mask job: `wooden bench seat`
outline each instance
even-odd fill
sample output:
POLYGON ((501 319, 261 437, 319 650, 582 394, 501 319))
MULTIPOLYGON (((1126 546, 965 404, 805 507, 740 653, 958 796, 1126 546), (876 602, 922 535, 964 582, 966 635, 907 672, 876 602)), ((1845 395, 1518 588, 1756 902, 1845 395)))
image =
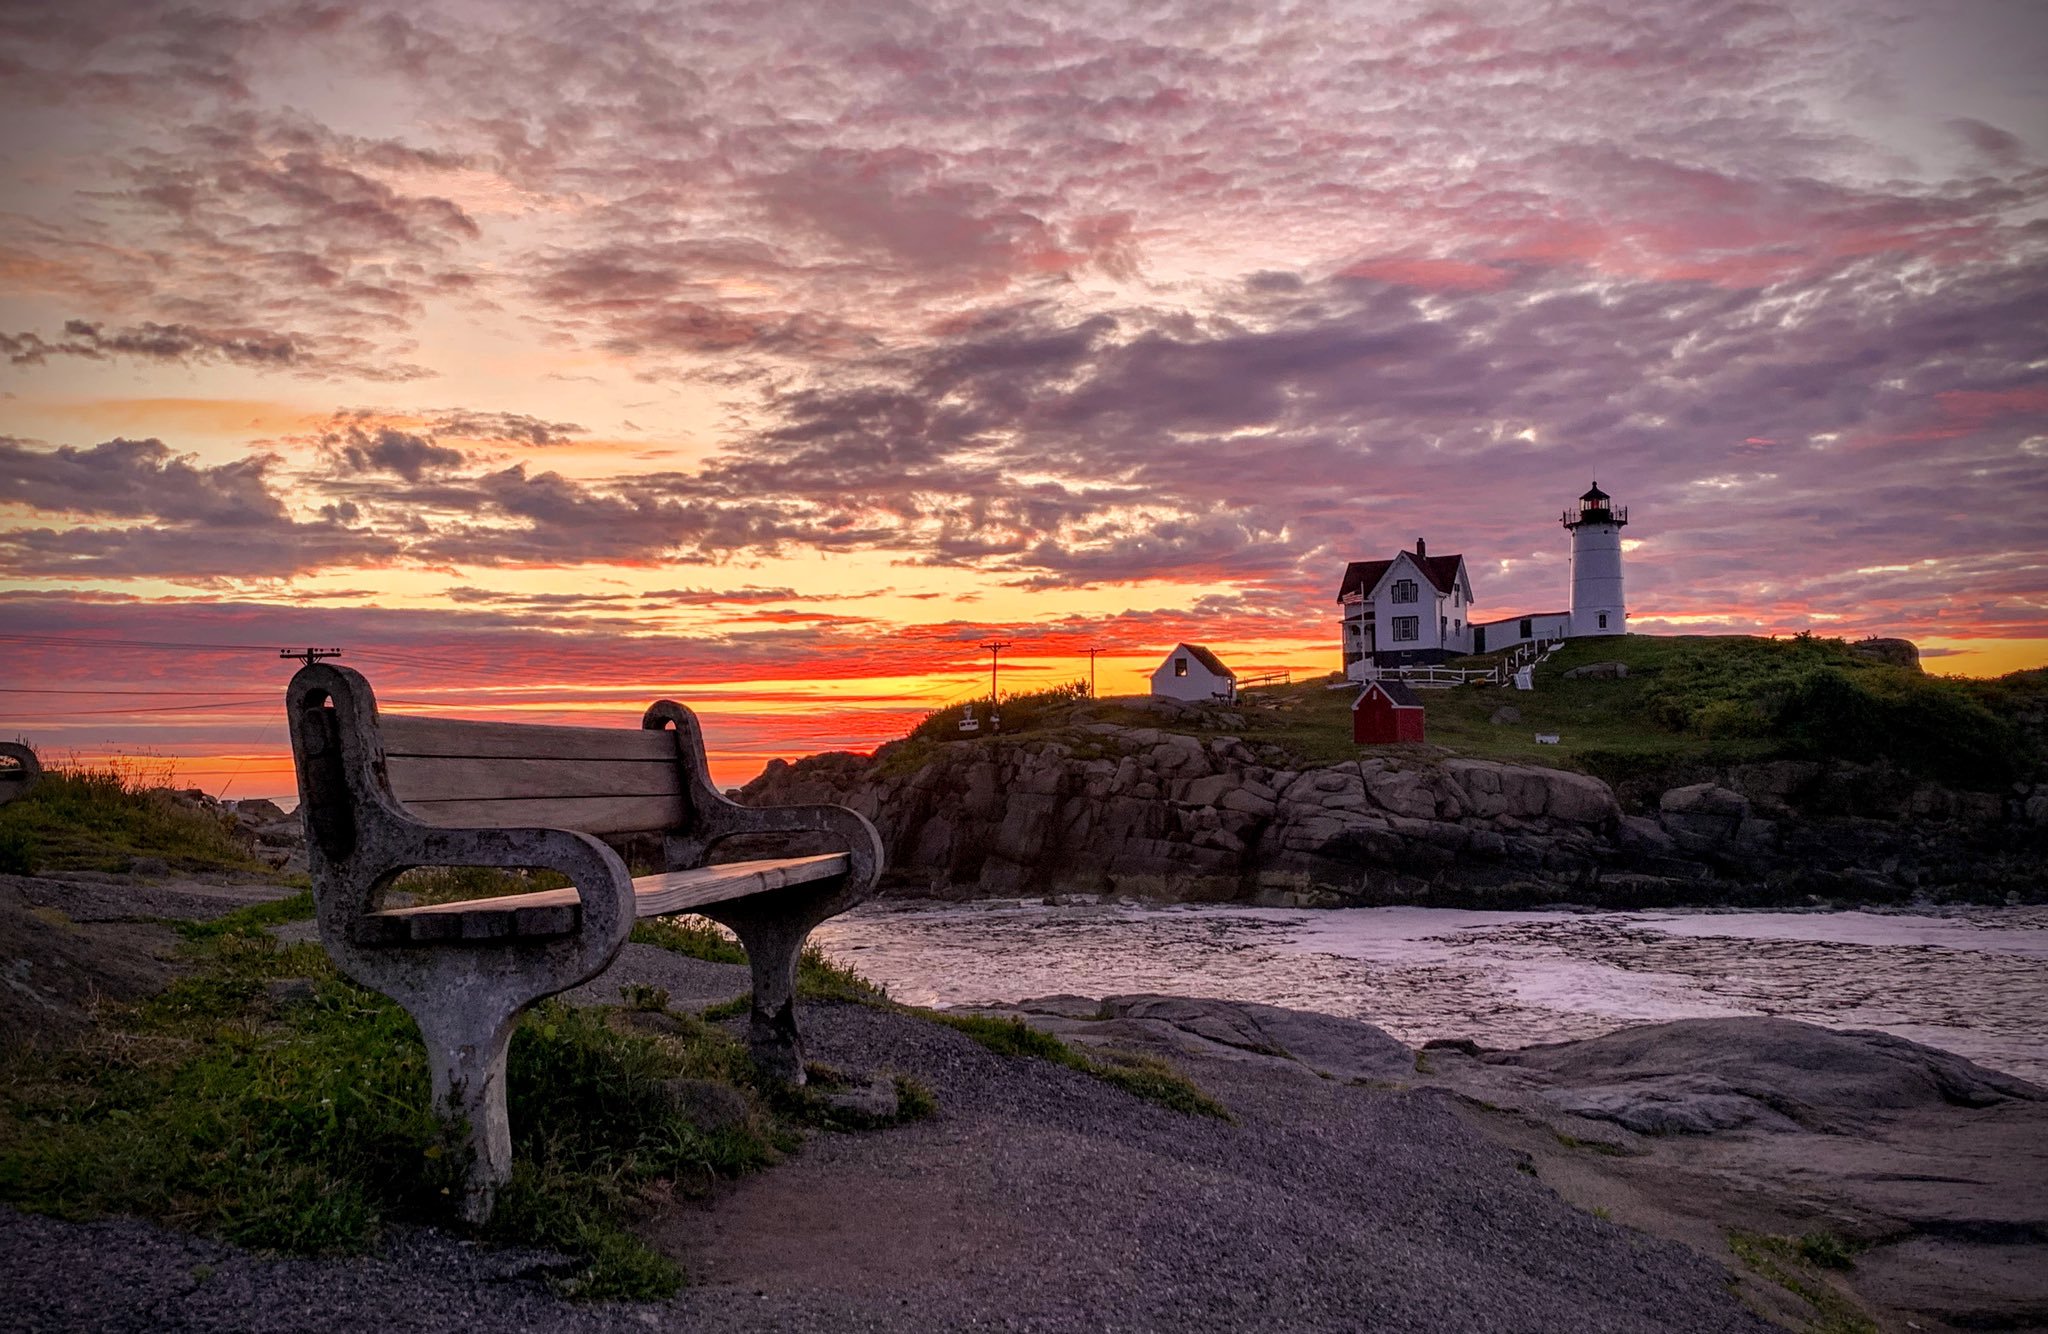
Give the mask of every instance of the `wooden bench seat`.
MULTIPOLYGON (((356 933, 359 944, 382 945, 454 939, 478 940, 557 935, 574 931, 580 923, 581 907, 577 889, 569 887, 489 898, 386 909, 361 917, 356 933)), ((636 916, 647 918, 686 912, 771 889, 845 875, 850 860, 840 853, 729 863, 633 878, 636 916)))
POLYGON ((882 849, 874 827, 858 813, 838 806, 748 808, 727 800, 710 782, 701 730, 687 707, 659 700, 633 728, 554 727, 380 713, 368 681, 347 667, 315 662, 294 675, 286 699, 321 940, 341 971, 401 1003, 418 1023, 427 1045, 436 1107, 466 1127, 474 1154, 464 1213, 481 1220, 512 1167, 504 1091, 506 1050, 519 1013, 534 1001, 586 982, 612 963, 637 918, 686 911, 703 913, 732 930, 746 951, 754 985, 747 1040, 757 1065, 771 1077, 802 1084, 805 1059, 795 1016, 796 963, 811 927, 865 899, 880 877, 882 849), (394 880, 410 868, 443 866, 518 868, 558 872, 573 887, 444 904, 397 906, 383 901, 394 880), (788 856, 710 865, 720 842, 766 835, 804 839, 788 856), (659 839, 661 873, 633 879, 610 840, 628 836, 659 839))

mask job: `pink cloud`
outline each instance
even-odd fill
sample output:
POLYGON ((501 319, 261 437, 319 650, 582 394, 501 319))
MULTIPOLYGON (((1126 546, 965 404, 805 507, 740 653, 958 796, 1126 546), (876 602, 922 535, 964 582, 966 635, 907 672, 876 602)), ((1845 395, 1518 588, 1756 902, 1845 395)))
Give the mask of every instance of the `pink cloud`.
POLYGON ((1490 265, 1449 259, 1391 258, 1360 260, 1338 271, 1337 277, 1363 279, 1428 290, 1459 291, 1487 291, 1501 287, 1511 280, 1510 272, 1490 265))

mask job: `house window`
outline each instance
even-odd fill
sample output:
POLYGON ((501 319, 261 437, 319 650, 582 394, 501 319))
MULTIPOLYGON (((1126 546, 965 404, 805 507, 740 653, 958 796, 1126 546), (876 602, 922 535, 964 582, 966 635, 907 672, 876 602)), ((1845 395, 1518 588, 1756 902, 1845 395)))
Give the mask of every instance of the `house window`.
POLYGON ((1414 616, 1392 617, 1392 639, 1397 642, 1411 642, 1419 639, 1419 617, 1414 616))
POLYGON ((1188 673, 1188 661, 1186 657, 1176 657, 1174 661, 1174 673, 1176 677, 1186 677, 1188 673))
POLYGON ((1396 604, 1412 604, 1418 600, 1418 586, 1416 581, 1404 579, 1395 582, 1391 588, 1391 601, 1396 604))
POLYGON ((1519 621, 1519 638, 1525 640, 1533 638, 1532 619, 1524 618, 1519 621))
POLYGON ((1598 628, 1605 629, 1608 625, 1608 616, 1605 612, 1598 615, 1598 628))

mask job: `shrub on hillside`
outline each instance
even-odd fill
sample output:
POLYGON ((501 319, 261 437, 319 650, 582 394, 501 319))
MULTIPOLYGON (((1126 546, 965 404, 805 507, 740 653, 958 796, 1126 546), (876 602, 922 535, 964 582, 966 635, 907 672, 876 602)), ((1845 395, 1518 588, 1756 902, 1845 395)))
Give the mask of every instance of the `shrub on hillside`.
POLYGON ((1863 761, 1887 759, 1903 768, 1961 787, 1990 788, 2009 783, 2018 764, 2016 733, 1957 683, 1896 670, 1876 670, 1854 674, 1831 667, 1806 672, 1779 702, 1773 726, 1783 739, 1809 754, 1863 761))
MULTIPOLYGON (((1003 733, 1019 733, 1058 723, 1078 704, 1089 697, 1085 681, 1076 681, 1041 690, 1003 695, 999 710, 1003 733)), ((964 704, 950 706, 927 713, 909 735, 913 738, 927 740, 952 740, 961 737, 959 725, 970 706, 985 726, 990 715, 989 700, 979 699, 964 704)))

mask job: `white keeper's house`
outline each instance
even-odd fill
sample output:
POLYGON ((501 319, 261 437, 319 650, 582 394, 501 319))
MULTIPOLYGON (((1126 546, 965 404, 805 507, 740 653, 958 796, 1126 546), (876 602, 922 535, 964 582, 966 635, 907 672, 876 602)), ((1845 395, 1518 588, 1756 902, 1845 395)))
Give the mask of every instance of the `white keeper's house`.
POLYGON ((1463 554, 1429 555, 1424 540, 1389 559, 1349 563, 1336 596, 1342 620, 1343 659, 1347 677, 1364 680, 1364 668, 1436 663, 1465 654, 1496 652, 1525 643, 1627 633, 1620 531, 1629 517, 1596 482, 1560 520, 1570 535, 1571 607, 1566 610, 1475 620, 1473 590, 1463 554))
POLYGON ((1151 692, 1156 697, 1190 701, 1233 701, 1236 696, 1236 675, 1207 647, 1182 642, 1174 646, 1151 675, 1151 692))

